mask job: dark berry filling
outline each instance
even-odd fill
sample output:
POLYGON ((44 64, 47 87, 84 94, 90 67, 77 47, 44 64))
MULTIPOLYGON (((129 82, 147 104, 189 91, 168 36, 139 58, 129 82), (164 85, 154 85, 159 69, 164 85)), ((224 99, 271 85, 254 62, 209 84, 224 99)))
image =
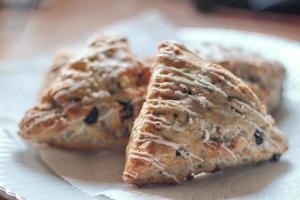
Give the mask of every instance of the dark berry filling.
POLYGON ((263 143, 263 141, 262 132, 257 129, 256 129, 254 135, 255 137, 255 141, 257 145, 259 145, 263 143))
POLYGON ((132 103, 131 104, 131 100, 118 100, 118 103, 122 105, 123 107, 121 113, 121 118, 123 119, 127 119, 132 117, 134 112, 134 107, 132 103))
POLYGON ((271 156, 270 161, 272 162, 276 162, 280 160, 281 154, 277 153, 275 153, 271 156))
POLYGON ((92 124, 96 122, 97 122, 97 120, 99 116, 99 112, 97 108, 95 107, 93 107, 89 114, 88 114, 84 120, 84 122, 88 124, 92 124))

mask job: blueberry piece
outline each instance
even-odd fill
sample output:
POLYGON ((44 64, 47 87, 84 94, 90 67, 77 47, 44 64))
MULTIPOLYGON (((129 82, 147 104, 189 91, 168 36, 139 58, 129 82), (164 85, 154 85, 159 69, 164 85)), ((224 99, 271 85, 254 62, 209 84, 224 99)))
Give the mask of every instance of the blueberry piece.
POLYGON ((176 156, 180 156, 184 154, 185 155, 189 156, 189 152, 182 146, 181 146, 177 149, 176 150, 176 156))
POLYGON ((189 95, 192 95, 192 93, 190 89, 188 88, 184 88, 184 91, 183 92, 189 95))
POLYGON ((174 119, 176 119, 178 116, 178 114, 176 113, 173 114, 174 119))
POLYGON ((176 157, 181 156, 181 154, 179 150, 177 148, 176 153, 176 157))
POLYGON ((132 103, 131 104, 131 100, 118 100, 118 103, 122 105, 123 106, 121 117, 123 119, 127 119, 132 117, 134 112, 134 107, 132 103))
POLYGON ((277 153, 275 153, 271 156, 270 161, 271 162, 276 162, 280 160, 281 154, 277 153))
POLYGON ((95 107, 93 107, 89 114, 88 114, 84 120, 84 122, 88 124, 92 124, 96 122, 99 116, 99 112, 97 108, 95 107))
POLYGON ((263 143, 263 141, 262 132, 257 129, 256 129, 254 135, 255 137, 255 141, 257 145, 259 145, 263 143))

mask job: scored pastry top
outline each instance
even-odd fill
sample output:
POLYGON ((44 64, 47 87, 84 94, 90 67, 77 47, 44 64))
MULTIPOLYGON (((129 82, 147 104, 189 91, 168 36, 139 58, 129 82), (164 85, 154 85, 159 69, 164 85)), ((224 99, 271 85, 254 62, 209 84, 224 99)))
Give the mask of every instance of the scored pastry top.
POLYGON ((258 95, 263 104, 267 105, 269 113, 275 112, 280 103, 281 99, 281 94, 283 86, 283 82, 286 76, 286 72, 285 68, 282 63, 262 56, 260 54, 254 53, 242 48, 225 46, 215 43, 201 43, 197 45, 198 54, 201 58, 210 62, 216 63, 221 65, 227 69, 247 83, 250 88, 258 95))
POLYGON ((134 124, 127 150, 127 159, 123 177, 126 182, 138 185, 153 183, 170 183, 182 181, 202 172, 211 172, 222 168, 270 159, 273 155, 279 155, 287 150, 287 142, 276 126, 272 117, 266 114, 265 108, 260 102, 255 94, 241 80, 221 66, 204 61, 196 54, 181 44, 174 42, 164 42, 159 47, 159 51, 156 58, 154 71, 149 84, 146 99, 141 111, 134 124))
MULTIPOLYGON (((87 125, 92 126, 110 137, 105 139, 113 139, 113 137, 119 137, 124 138, 123 145, 127 144, 125 138, 128 138, 134 116, 138 114, 141 105, 144 100, 144 96, 150 75, 149 69, 143 66, 132 54, 129 49, 128 43, 126 38, 117 36, 96 35, 79 55, 67 57, 66 59, 57 59, 60 61, 66 61, 57 63, 52 67, 50 72, 51 78, 47 82, 37 105, 27 112, 20 125, 21 131, 21 135, 27 138, 31 138, 38 137, 42 140, 47 140, 51 134, 58 134, 72 126, 76 126, 80 129, 87 125)), ((71 132, 76 132, 75 127, 73 127, 71 132)), ((89 127, 87 132, 93 132, 89 127)))
POLYGON ((280 77, 285 75, 286 71, 281 62, 263 57, 259 54, 251 52, 241 48, 235 47, 227 47, 219 44, 209 43, 201 43, 197 46, 198 54, 202 59, 208 60, 211 62, 220 64, 227 69, 235 74, 235 75, 251 82, 256 82, 267 88, 272 84, 272 78, 280 77))

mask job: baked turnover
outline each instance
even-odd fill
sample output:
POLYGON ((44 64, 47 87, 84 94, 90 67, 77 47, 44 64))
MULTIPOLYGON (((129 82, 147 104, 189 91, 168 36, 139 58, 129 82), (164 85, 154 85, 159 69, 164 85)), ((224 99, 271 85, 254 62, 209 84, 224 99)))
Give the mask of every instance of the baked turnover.
POLYGON ((211 62, 216 63, 221 65, 243 80, 252 90, 259 98, 263 104, 267 106, 268 113, 274 113, 280 104, 282 96, 281 96, 284 80, 286 75, 286 71, 283 65, 276 61, 265 58, 258 54, 253 53, 239 48, 233 47, 226 47, 218 44, 212 43, 203 43, 198 46, 199 52, 200 57, 211 62))
POLYGON ((49 75, 38 103, 26 113, 20 124, 20 133, 23 137, 28 139, 46 143, 56 146, 71 149, 82 149, 86 150, 103 149, 124 150, 127 144, 133 122, 139 112, 145 96, 146 89, 150 75, 150 70, 139 62, 132 54, 129 49, 127 40, 122 37, 112 37, 100 35, 91 41, 85 50, 82 55, 76 57, 67 55, 62 55, 57 58, 50 71, 49 75))
POLYGON ((174 42, 165 42, 160 45, 158 54, 155 61, 155 67, 148 88, 146 100, 139 115, 134 123, 126 153, 126 163, 123 178, 126 182, 136 185, 141 185, 155 183, 177 183, 183 181, 203 172, 212 172, 224 168, 267 160, 276 160, 288 149, 286 140, 275 124, 274 120, 266 112, 265 108, 247 85, 229 71, 218 65, 204 61, 195 53, 188 49, 184 45, 174 42))

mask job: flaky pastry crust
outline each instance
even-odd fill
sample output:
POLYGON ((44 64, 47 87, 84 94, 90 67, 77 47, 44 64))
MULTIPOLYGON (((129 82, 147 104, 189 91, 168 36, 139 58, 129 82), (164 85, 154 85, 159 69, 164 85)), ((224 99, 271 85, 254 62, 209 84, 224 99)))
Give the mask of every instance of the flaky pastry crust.
POLYGON ((108 149, 123 150, 127 143, 132 125, 135 118, 139 112, 145 96, 146 89, 150 75, 149 68, 146 67, 133 56, 129 49, 127 39, 123 37, 115 37, 100 35, 93 39, 79 56, 75 56, 63 55, 57 58, 51 68, 40 98, 37 104, 27 112, 20 124, 20 135, 28 139, 70 149, 84 149, 88 150, 99 149, 108 149))
POLYGON ((276 159, 288 149, 287 142, 272 118, 266 112, 265 108, 256 96, 246 84, 230 72, 217 64, 212 64, 203 60, 195 53, 188 49, 184 45, 174 42, 165 42, 160 45, 156 58, 154 71, 149 84, 146 100, 139 115, 135 121, 127 149, 126 163, 123 178, 125 182, 137 185, 142 185, 154 183, 178 183, 203 172, 212 172, 224 168, 271 159, 276 159))

